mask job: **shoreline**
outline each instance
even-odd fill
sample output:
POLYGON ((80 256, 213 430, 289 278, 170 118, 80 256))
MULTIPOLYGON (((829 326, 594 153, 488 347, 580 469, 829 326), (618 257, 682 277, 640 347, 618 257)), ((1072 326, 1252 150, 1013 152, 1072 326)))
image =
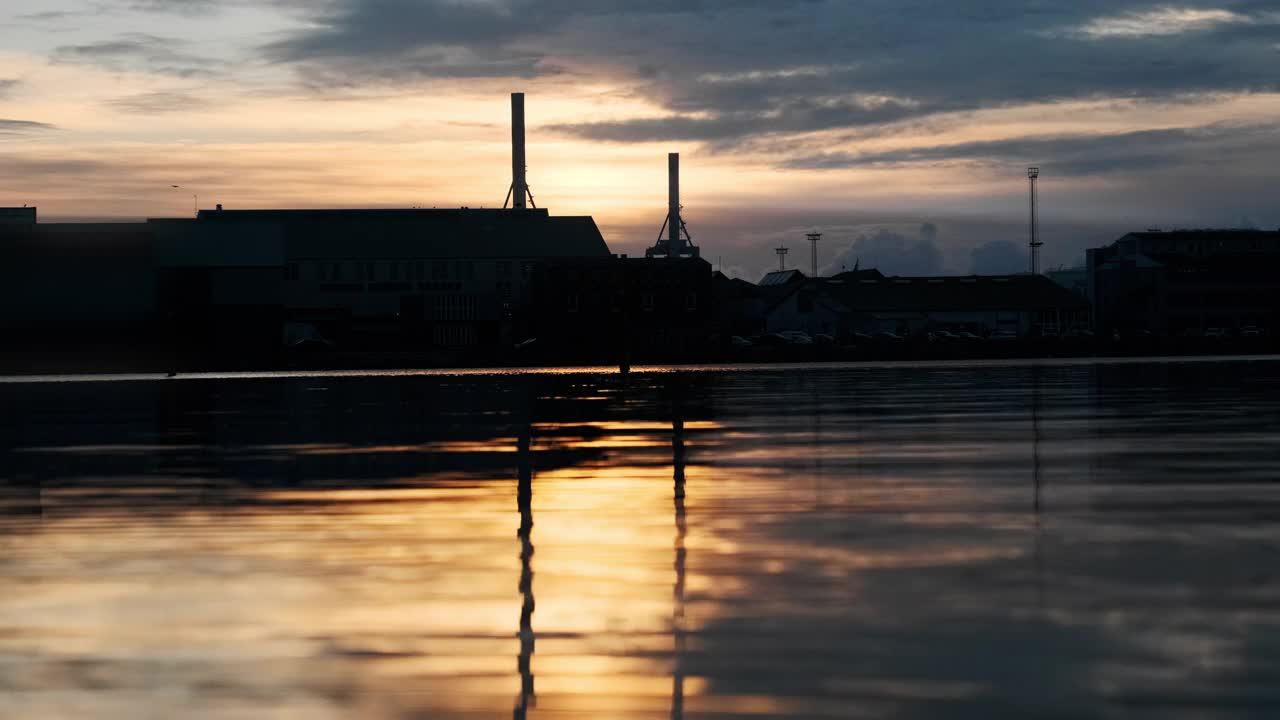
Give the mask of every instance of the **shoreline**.
MULTIPOLYGON (((933 359, 818 361, 809 362, 657 364, 632 366, 628 375, 650 375, 695 373, 782 372, 857 369, 935 369, 1116 366, 1132 365, 1207 364, 1268 362, 1280 363, 1280 354, 1109 356, 1099 357, 933 359)), ((171 377, 165 372, 143 373, 88 373, 0 375, 0 384, 36 384, 102 382, 137 382, 215 380, 238 380, 308 378, 457 377, 567 375, 574 374, 621 375, 618 366, 600 365, 567 365, 559 366, 440 368, 277 370, 242 371, 205 371, 183 372, 171 377)))

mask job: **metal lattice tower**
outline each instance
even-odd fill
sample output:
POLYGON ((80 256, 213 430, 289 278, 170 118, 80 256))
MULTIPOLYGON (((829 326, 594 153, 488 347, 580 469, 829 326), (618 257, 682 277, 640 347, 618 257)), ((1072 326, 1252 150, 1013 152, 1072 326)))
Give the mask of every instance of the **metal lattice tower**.
POLYGON ((786 247, 779 247, 774 250, 779 260, 779 271, 785 271, 785 257, 790 250, 786 247))
POLYGON ((818 269, 817 246, 822 237, 822 233, 808 233, 806 236, 811 245, 811 277, 818 278, 818 269))
POLYGON ((1037 182, 1039 175, 1039 167, 1029 167, 1027 172, 1029 180, 1030 192, 1030 222, 1029 233, 1030 239, 1029 243, 1030 251, 1031 274, 1036 275, 1040 274, 1040 249, 1044 244, 1039 238, 1038 213, 1037 182))

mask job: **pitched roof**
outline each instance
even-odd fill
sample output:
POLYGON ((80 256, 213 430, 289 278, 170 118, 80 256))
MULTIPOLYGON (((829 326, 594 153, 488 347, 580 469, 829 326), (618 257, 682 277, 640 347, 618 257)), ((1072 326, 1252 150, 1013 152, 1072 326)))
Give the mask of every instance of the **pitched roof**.
POLYGON ((800 271, 794 270, 777 271, 769 272, 757 285, 761 287, 768 287, 786 285, 799 282, 806 279, 806 275, 800 271))

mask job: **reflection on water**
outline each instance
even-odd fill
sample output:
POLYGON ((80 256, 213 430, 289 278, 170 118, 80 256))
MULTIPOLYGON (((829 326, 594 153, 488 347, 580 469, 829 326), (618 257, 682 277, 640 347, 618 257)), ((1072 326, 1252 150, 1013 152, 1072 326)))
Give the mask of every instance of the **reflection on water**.
POLYGON ((787 368, 654 374, 342 375, 0 384, 0 717, 259 717, 342 718, 499 717, 1275 717, 1280 698, 1280 362, 787 368))

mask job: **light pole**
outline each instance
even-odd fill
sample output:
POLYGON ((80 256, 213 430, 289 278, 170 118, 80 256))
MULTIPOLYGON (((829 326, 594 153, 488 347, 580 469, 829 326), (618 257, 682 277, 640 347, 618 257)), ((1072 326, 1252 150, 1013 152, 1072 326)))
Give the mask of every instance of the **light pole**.
MULTIPOLYGON (((198 194, 193 192, 193 216, 198 216, 198 194)), ((177 185, 171 185, 171 188, 176 189, 183 189, 183 186, 177 185)))
POLYGON ((1037 201, 1037 182, 1040 173, 1038 167, 1029 167, 1027 172, 1030 188, 1030 222, 1029 222, 1031 274, 1038 275, 1040 271, 1040 249, 1044 243, 1040 240, 1037 201))

